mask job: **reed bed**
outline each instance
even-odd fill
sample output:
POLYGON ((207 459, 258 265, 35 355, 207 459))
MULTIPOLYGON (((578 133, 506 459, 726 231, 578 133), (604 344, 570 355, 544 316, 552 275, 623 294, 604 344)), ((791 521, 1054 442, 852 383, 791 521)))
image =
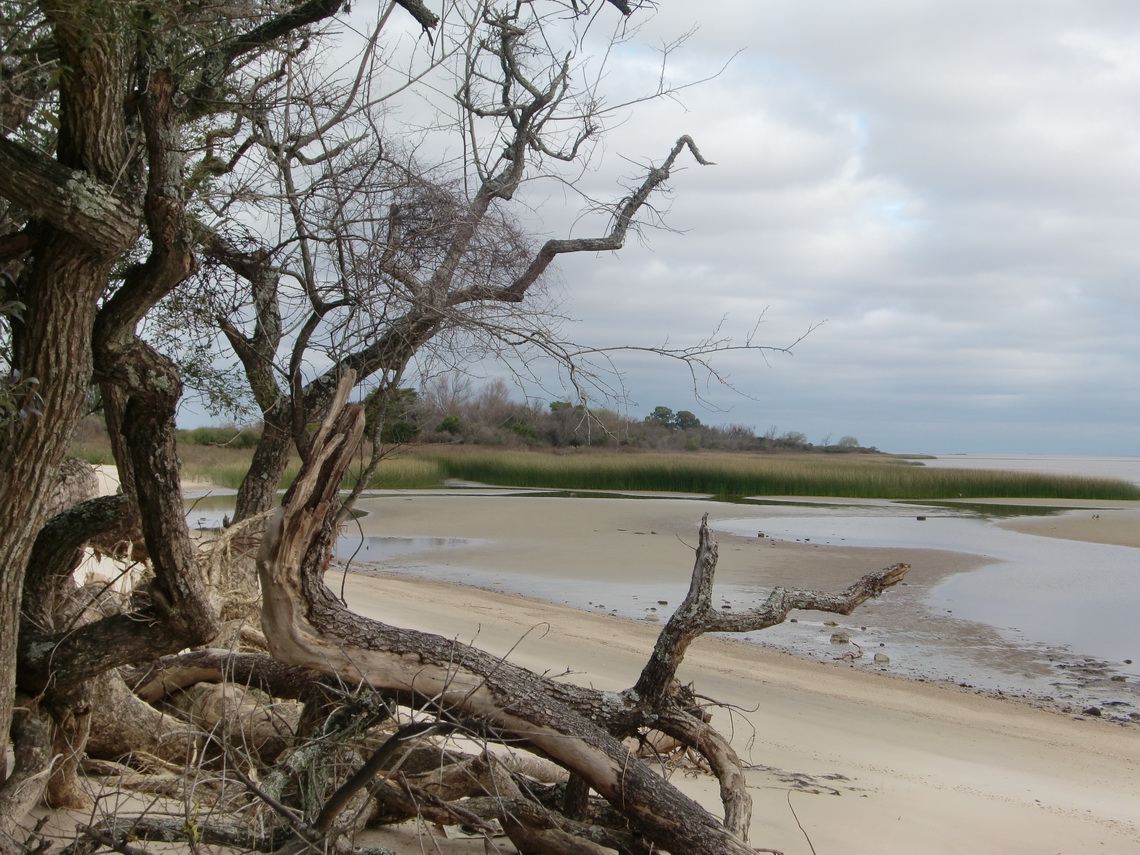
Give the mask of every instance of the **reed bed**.
POLYGON ((1114 479, 985 470, 927 468, 895 458, 873 456, 708 454, 577 454, 555 455, 505 451, 431 454, 429 458, 439 463, 446 477, 497 485, 585 490, 626 490, 712 494, 719 496, 748 496, 753 495, 915 499, 962 498, 1140 499, 1140 486, 1114 479))
MULTIPOLYGON (((583 490, 623 490, 707 494, 719 496, 812 496, 903 499, 1047 498, 1052 499, 1140 500, 1140 487, 1124 480, 989 470, 928 468, 905 460, 884 455, 758 454, 736 453, 610 453, 588 452, 560 454, 481 448, 426 448, 382 461, 369 489, 423 489, 440 486, 449 478, 502 486, 583 490)), ((236 490, 249 467, 251 453, 243 448, 182 446, 183 478, 236 490)), ((73 447, 73 452, 96 464, 114 463, 107 448, 73 447)), ((287 487, 299 470, 299 461, 292 461, 280 486, 287 487)), ((360 470, 359 465, 346 476, 345 487, 350 487, 360 470)))
MULTIPOLYGON (((372 489, 424 489, 441 486, 447 476, 439 462, 434 460, 415 456, 389 458, 381 461, 368 487, 372 489)), ((360 467, 352 467, 346 477, 346 488, 359 477, 360 467)))

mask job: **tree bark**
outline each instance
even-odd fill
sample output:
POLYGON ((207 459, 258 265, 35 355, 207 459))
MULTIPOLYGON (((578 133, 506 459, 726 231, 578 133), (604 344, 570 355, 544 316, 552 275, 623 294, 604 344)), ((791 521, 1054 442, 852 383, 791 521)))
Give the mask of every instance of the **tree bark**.
POLYGON ((361 408, 344 406, 354 378, 342 379, 334 405, 312 444, 312 454, 267 532, 258 561, 263 590, 263 625, 273 656, 298 665, 323 670, 352 682, 409 694, 447 716, 476 719, 513 740, 575 772, 661 848, 698 855, 750 855, 753 850, 707 811, 663 780, 606 731, 559 701, 549 680, 477 650, 428 634, 399 629, 353 615, 337 601, 321 580, 329 558, 336 517, 338 483, 364 427, 361 408))

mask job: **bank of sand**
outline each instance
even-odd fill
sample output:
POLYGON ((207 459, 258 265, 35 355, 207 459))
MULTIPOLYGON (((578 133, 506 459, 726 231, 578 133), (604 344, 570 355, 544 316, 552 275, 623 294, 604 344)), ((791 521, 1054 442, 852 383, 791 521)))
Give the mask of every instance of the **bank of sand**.
MULTIPOLYGON (((898 679, 854 665, 808 661, 739 642, 704 637, 692 646, 681 674, 701 693, 736 708, 718 712, 718 724, 755 768, 748 773, 754 808, 752 844, 793 853, 899 853, 1108 853, 1134 855, 1140 851, 1140 728, 1066 716, 945 686, 898 679)), ((429 560, 497 573, 572 574, 583 579, 639 581, 650 596, 657 584, 687 580, 700 514, 724 514, 726 506, 695 500, 526 499, 479 496, 392 495, 366 502, 365 534, 481 539, 480 544, 433 554, 429 560)), ((477 644, 533 669, 611 691, 632 685, 653 644, 659 625, 576 610, 523 597, 400 576, 348 574, 343 583, 350 607, 370 616, 477 644)), ((806 544, 757 544, 756 540, 722 535, 719 580, 761 571, 773 581, 818 588, 840 588, 862 573, 902 559, 913 562, 918 577, 968 570, 975 559, 946 552, 812 548, 806 544)), ((437 851, 407 827, 379 832, 377 840, 405 854, 437 851)), ((713 779, 676 773, 677 784, 714 810, 718 805, 713 779)))

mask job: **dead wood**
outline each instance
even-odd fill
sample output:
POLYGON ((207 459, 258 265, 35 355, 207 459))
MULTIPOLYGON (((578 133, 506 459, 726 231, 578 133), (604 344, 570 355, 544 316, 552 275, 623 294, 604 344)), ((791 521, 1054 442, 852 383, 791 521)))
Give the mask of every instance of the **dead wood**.
POLYGON ((278 699, 300 699, 311 683, 325 681, 325 675, 320 670, 296 667, 262 654, 238 653, 225 649, 207 648, 163 657, 126 673, 124 679, 138 697, 149 702, 157 701, 168 694, 200 682, 220 683, 224 681, 257 688, 278 699))
POLYGON ((140 759, 155 758, 181 768, 193 764, 201 748, 201 733, 181 718, 159 711, 134 695, 117 671, 109 671, 92 679, 92 720, 86 746, 88 757, 107 760, 126 760, 135 767, 140 759))
POLYGON ((263 627, 274 656, 297 665, 324 670, 345 680, 407 694, 446 717, 478 720, 520 745, 548 757, 581 776, 654 843, 670 851, 712 855, 753 852, 739 836, 633 756, 612 734, 562 701, 563 694, 553 681, 470 647, 431 635, 396 628, 350 613, 323 584, 339 509, 337 499, 340 477, 355 451, 364 424, 361 408, 344 406, 353 378, 344 378, 329 414, 310 446, 310 456, 269 526, 258 561, 263 593, 263 627))
POLYGON ((282 752, 293 744, 301 706, 294 702, 276 700, 257 689, 236 683, 199 683, 171 696, 170 703, 195 727, 230 746, 241 747, 240 756, 252 758, 265 766, 271 765, 282 752))
POLYGON ((11 729, 14 763, 0 791, 0 851, 21 851, 16 839, 20 831, 19 822, 39 800, 46 787, 51 768, 51 727, 49 722, 32 712, 27 698, 20 698, 21 706, 16 709, 11 729))
MULTIPOLYGON (((274 696, 309 699, 312 738, 285 754, 256 784, 232 755, 227 762, 255 799, 270 807, 257 814, 266 831, 254 835, 224 826, 208 832, 203 824, 200 840, 242 840, 243 847, 271 851, 287 844, 330 847, 369 818, 388 823, 414 817, 490 831, 496 821, 523 854, 598 855, 603 852, 753 853, 746 840, 752 810, 742 762, 688 688, 677 683, 676 674, 690 643, 705 632, 750 631, 779 623, 795 608, 826 609, 844 614, 901 579, 909 567, 901 564, 867 576, 839 595, 777 588, 761 605, 742 614, 727 614, 711 605, 717 546, 704 519, 689 595, 664 628, 637 685, 624 693, 606 693, 551 680, 456 641, 371 621, 349 612, 323 583, 337 524, 339 475, 354 451, 362 420, 359 410, 345 405, 347 380, 311 447, 311 456, 268 528, 257 563, 263 590, 263 628, 273 657, 209 649, 168 656, 127 676, 139 694, 153 701, 204 680, 221 686, 211 690, 226 700, 241 686, 259 686, 274 696), (439 728, 465 731, 528 751, 569 771, 569 782, 549 788, 523 779, 496 755, 456 756, 428 746, 437 759, 420 775, 398 771, 405 744, 439 728), (723 821, 685 797, 655 771, 663 749, 692 750, 720 781, 723 821), (375 738, 374 725, 390 713, 392 700, 415 709, 420 720, 399 729, 368 756, 360 746, 375 738), (336 685, 365 687, 380 703, 362 698, 329 716, 330 702, 346 695, 336 685), (618 739, 630 734, 658 747, 645 762, 618 739)), ((175 831, 160 823, 142 824, 138 836, 164 839, 175 831)), ((222 721, 229 716, 223 709, 211 718, 198 709, 195 718, 222 721)), ((123 834, 127 826, 119 825, 98 834, 123 834)), ((155 780, 156 792, 172 784, 155 780)))

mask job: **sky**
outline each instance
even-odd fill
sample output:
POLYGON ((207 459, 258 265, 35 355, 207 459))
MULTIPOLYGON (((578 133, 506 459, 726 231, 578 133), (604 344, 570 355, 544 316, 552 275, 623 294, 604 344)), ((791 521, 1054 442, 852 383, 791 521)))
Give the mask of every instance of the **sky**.
MULTIPOLYGON (((648 229, 616 255, 562 257, 557 278, 574 338, 594 345, 694 343, 718 328, 741 343, 761 318, 754 340, 777 349, 798 341, 790 353, 731 352, 716 360, 734 389, 698 384, 698 400, 686 368, 661 358, 627 356, 619 360, 634 417, 661 405, 695 411, 703 422, 801 431, 814 443, 847 435, 891 452, 1140 455, 1140 5, 1127 2, 1040 0, 726 0, 713 6, 663 0, 656 15, 643 22, 638 41, 611 56, 607 83, 615 98, 652 87, 661 59, 651 48, 696 28, 667 64, 668 79, 676 84, 706 76, 731 60, 715 79, 614 118, 583 182, 589 192, 609 197, 648 160, 659 162, 680 134, 690 134, 714 167, 688 162, 671 177, 665 230, 648 229)), ((544 224, 582 235, 598 224, 569 220, 577 201, 553 194, 535 203, 544 224)))
MULTIPOLYGON (((579 56, 594 67, 607 56, 600 94, 612 105, 652 91, 661 73, 661 46, 690 35, 669 53, 664 80, 681 92, 613 113, 576 186, 596 199, 616 199, 686 133, 715 165, 702 167, 682 154, 664 195, 653 200, 664 227, 646 227, 616 254, 561 256, 551 282, 572 339, 589 346, 682 347, 716 335, 771 348, 724 352, 713 361, 726 385, 710 382, 675 361, 631 352, 614 356, 627 399, 619 408, 638 419, 660 406, 694 411, 704 423, 801 432, 816 443, 848 436, 890 452, 1140 455, 1140 4, 1124 0, 727 0, 713 4, 659 0, 656 13, 635 15, 636 36, 606 53, 606 38, 622 17, 604 5, 579 56)), ((539 182, 521 199, 537 236, 584 236, 605 232, 606 220, 581 215, 581 198, 539 182)), ((551 367, 534 395, 563 398, 558 372, 551 367)), ((353 14, 375 15, 376 0, 361 0, 353 14)), ((483 366, 480 377, 510 376, 510 369, 483 366)))

